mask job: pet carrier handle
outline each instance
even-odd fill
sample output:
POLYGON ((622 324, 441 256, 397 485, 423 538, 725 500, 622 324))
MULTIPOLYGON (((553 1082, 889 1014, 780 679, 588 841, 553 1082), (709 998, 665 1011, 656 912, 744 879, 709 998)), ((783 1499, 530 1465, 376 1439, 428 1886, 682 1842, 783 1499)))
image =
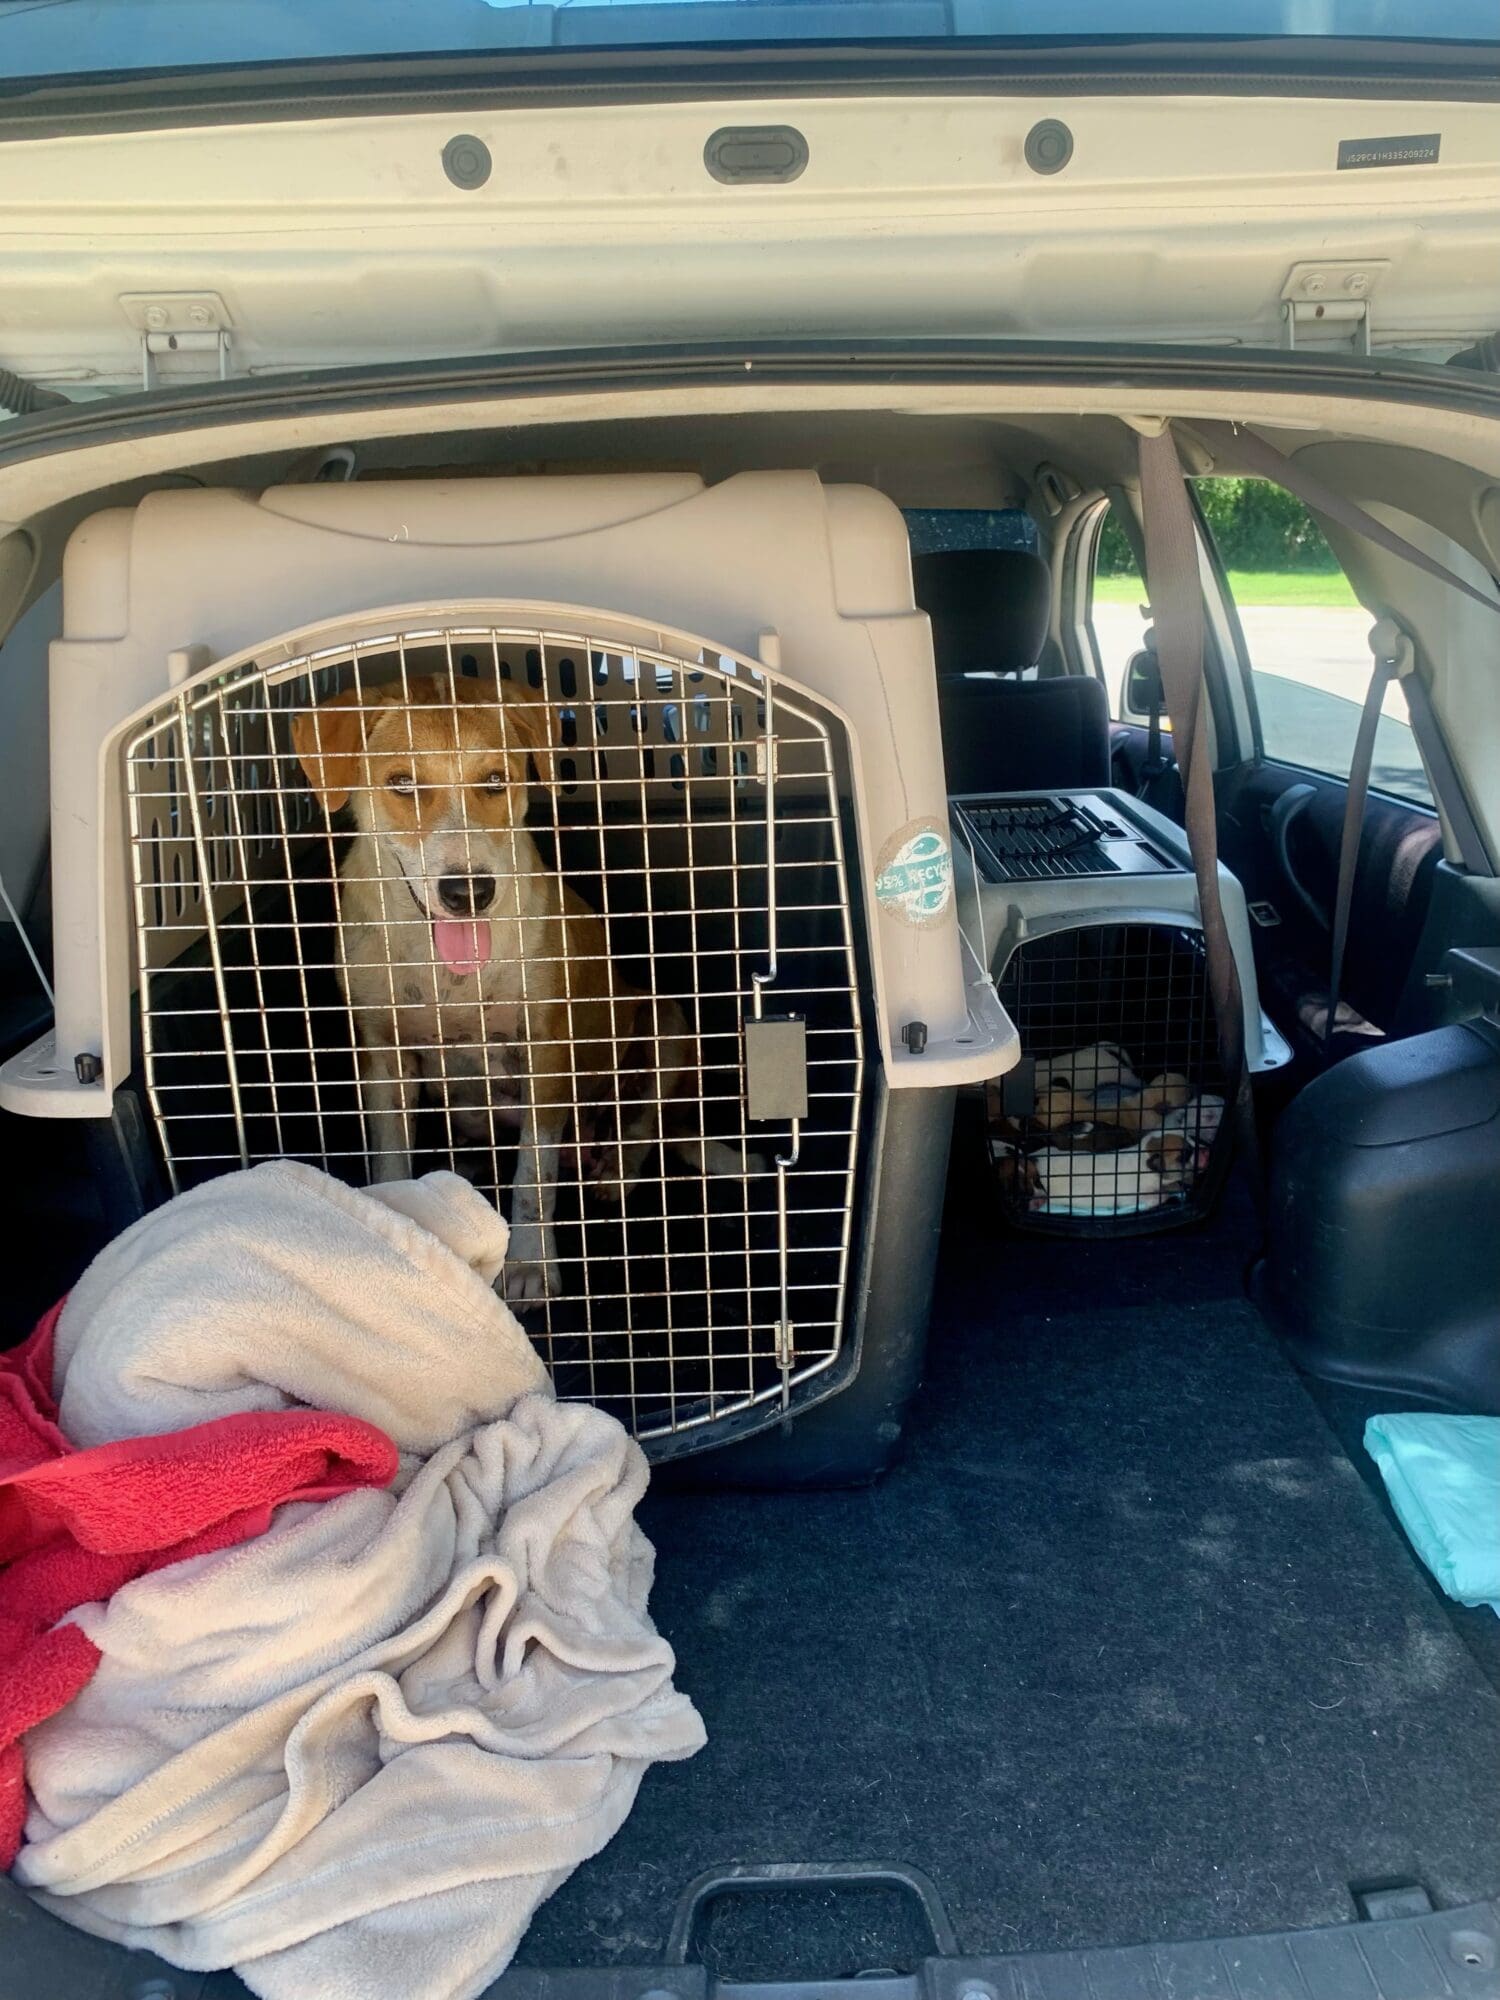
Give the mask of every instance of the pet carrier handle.
POLYGON ((665 1954, 665 1963, 675 1966, 690 1964, 689 1953, 700 1918, 708 1905, 722 1895, 772 1892, 787 1888, 887 1888, 901 1890, 919 1903, 938 1957, 958 1957, 958 1938, 935 1883, 922 1871, 904 1863, 790 1863, 726 1866, 705 1871, 690 1883, 676 1906, 665 1954))

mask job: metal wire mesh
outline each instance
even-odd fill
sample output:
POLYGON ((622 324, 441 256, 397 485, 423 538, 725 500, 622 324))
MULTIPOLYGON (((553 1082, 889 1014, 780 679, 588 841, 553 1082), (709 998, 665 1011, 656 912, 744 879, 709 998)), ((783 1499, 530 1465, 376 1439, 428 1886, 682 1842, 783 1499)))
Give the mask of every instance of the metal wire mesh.
POLYGON ((124 748, 145 1083, 173 1188, 271 1157, 307 1158, 356 1185, 446 1166, 463 1173, 512 1216, 507 1283, 564 1396, 603 1403, 644 1439, 684 1432, 763 1404, 773 1411, 837 1359, 843 1327, 863 1078, 862 1029, 838 791, 836 726, 807 698, 745 662, 716 654, 691 662, 570 632, 492 628, 406 632, 193 682, 136 728, 124 748), (743 1024, 763 1013, 806 1021, 807 1117, 759 1124, 746 1113, 743 1024))
POLYGON ((1212 1197, 1228 1136, 1224 1113, 1224 1087, 1201 932, 1191 927, 1159 923, 1084 924, 1026 940, 1011 954, 998 988, 1031 1062, 1015 1079, 989 1087, 989 1147, 1003 1205, 1011 1219, 1029 1228, 1065 1233, 1112 1233, 1168 1224, 1202 1211, 1212 1197))

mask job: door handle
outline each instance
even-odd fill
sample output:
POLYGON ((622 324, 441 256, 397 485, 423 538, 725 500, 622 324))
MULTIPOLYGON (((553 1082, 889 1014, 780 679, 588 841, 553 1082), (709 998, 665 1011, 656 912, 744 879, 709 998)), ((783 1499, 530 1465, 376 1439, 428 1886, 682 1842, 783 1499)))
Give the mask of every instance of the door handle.
POLYGON ((1320 928, 1331 933, 1331 918, 1327 909, 1300 880, 1290 852, 1290 836, 1293 825, 1317 794, 1316 788, 1309 784, 1295 784, 1283 791, 1269 810, 1268 825, 1275 857, 1285 881, 1299 902, 1320 928))

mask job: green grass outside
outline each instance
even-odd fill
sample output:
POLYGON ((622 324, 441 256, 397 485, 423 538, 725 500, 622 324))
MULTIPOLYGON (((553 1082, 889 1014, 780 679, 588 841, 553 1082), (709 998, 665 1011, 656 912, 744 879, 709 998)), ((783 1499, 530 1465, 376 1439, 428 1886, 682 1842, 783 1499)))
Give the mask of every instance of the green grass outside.
MULTIPOLYGON (((1354 608, 1359 603, 1343 572, 1229 572, 1229 586, 1235 602, 1240 608, 1261 606, 1331 608, 1354 608)), ((1140 578, 1131 576, 1098 577, 1095 582, 1095 597, 1098 602, 1139 604, 1145 596, 1140 578)))

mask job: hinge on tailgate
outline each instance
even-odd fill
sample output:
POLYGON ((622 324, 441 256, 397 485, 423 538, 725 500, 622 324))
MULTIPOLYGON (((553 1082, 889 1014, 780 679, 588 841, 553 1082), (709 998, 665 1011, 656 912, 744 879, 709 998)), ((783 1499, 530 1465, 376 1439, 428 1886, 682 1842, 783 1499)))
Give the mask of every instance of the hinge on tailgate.
POLYGON ((1369 259, 1354 261, 1327 260, 1293 265, 1283 286, 1281 296, 1287 348, 1296 351, 1314 331, 1335 335, 1348 334, 1355 351, 1369 356, 1372 346, 1371 294, 1389 267, 1388 260, 1369 259))
POLYGON ((214 292, 122 294, 119 302, 129 322, 139 332, 143 389, 150 391, 164 381, 213 374, 220 380, 228 380, 233 326, 222 298, 214 292), (186 365, 180 368, 169 365, 169 358, 181 359, 186 365), (207 363, 198 357, 213 357, 207 363))

